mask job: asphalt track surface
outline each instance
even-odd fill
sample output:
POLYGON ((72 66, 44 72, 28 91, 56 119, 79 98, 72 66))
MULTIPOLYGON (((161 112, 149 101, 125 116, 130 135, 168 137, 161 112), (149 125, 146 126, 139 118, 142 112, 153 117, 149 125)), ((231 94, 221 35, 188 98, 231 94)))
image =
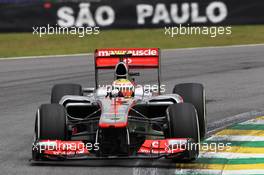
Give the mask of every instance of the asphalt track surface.
MULTIPOLYGON (((36 174, 40 175, 45 174, 76 174, 80 175, 97 174, 124 174, 128 175, 149 174, 172 174, 176 169, 156 168, 157 161, 149 161, 148 164, 153 165, 151 168, 137 168, 142 162, 137 160, 129 161, 99 161, 97 166, 90 167, 54 166, 32 166, 28 161, 31 157, 31 145, 33 138, 33 132, 35 111, 40 104, 49 102, 50 98, 50 90, 52 86, 57 83, 79 83, 86 87, 94 85, 94 73, 93 60, 92 56, 74 56, 74 57, 3 60, 0 61, 0 112, 1 116, 0 127, 0 174, 36 174), (116 166, 105 167, 108 163, 116 166), (132 167, 121 167, 125 164, 132 167)), ((207 95, 207 102, 208 122, 210 123, 221 120, 240 113, 259 109, 264 107, 264 45, 248 46, 235 47, 213 48, 169 50, 162 52, 162 81, 166 86, 167 92, 170 93, 174 84, 186 82, 196 82, 203 83, 206 89, 207 95)), ((151 84, 155 83, 155 76, 145 71, 144 83, 151 84)), ((105 80, 113 76, 109 74, 101 74, 101 78, 105 80)), ((175 167, 171 163, 169 167, 175 167)), ((170 164, 163 161, 164 164, 170 164)))

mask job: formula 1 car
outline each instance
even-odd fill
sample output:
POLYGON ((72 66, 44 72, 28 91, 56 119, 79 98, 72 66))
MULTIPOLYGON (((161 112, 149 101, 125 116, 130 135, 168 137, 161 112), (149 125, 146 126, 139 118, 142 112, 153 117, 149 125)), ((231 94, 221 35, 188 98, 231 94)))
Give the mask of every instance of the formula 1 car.
POLYGON ((142 158, 147 159, 162 158, 191 161, 196 159, 199 153, 199 147, 200 139, 204 137, 206 133, 206 116, 205 91, 203 85, 195 83, 187 83, 175 85, 172 94, 161 94, 160 71, 161 73, 160 56, 160 50, 157 48, 131 48, 129 49, 100 49, 96 50, 94 55, 95 73, 95 88, 83 88, 78 84, 57 84, 52 88, 51 97, 51 103, 41 105, 37 111, 35 123, 35 137, 32 150, 32 157, 33 161, 50 160, 97 159, 132 158, 142 158), (140 76, 139 72, 131 72, 137 69, 157 69, 157 90, 149 89, 137 83, 134 76, 140 76), (102 69, 110 69, 114 70, 113 83, 109 86, 105 86, 99 85, 99 75, 98 71, 102 69))

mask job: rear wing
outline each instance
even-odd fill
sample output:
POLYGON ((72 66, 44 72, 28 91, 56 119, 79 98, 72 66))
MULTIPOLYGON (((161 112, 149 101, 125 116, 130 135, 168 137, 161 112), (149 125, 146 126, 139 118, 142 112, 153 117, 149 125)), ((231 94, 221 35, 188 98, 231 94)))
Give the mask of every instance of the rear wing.
POLYGON ((121 61, 125 62, 127 65, 128 69, 157 69, 157 73, 158 75, 157 77, 159 86, 160 88, 160 49, 158 48, 108 48, 106 49, 96 49, 94 54, 95 76, 95 84, 97 89, 98 87, 98 70, 101 69, 115 69, 115 66, 121 61))

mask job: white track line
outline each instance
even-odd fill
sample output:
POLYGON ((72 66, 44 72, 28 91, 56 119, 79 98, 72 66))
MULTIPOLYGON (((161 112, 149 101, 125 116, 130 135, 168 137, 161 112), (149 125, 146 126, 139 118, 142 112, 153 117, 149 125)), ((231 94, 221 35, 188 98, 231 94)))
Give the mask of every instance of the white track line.
POLYGON ((233 159, 250 158, 264 158, 264 154, 256 154, 244 153, 240 153, 224 152, 216 152, 218 153, 212 152, 201 152, 199 156, 199 158, 218 158, 233 159))
POLYGON ((264 120, 251 120, 247 121, 244 122, 238 124, 240 125, 245 125, 249 124, 260 125, 264 125, 264 120))
POLYGON ((210 141, 252 141, 250 142, 255 141, 264 141, 264 137, 262 136, 254 136, 238 135, 214 135, 209 138, 205 140, 210 141))
POLYGON ((228 48, 232 48, 247 47, 251 47, 260 46, 264 46, 264 43, 260 44, 252 44, 236 45, 232 45, 220 46, 216 46, 200 47, 185 48, 169 49, 164 49, 164 51, 168 51, 181 50, 190 50, 205 49, 215 49, 228 48))
POLYGON ((59 58, 72 57, 77 56, 75 57, 82 56, 90 56, 94 54, 90 53, 84 53, 82 54, 75 54, 55 55, 39 56, 31 56, 15 57, 6 57, 0 58, 0 60, 10 60, 23 59, 27 59, 42 58, 59 58))
MULTIPOLYGON (((262 107, 261 109, 247 112, 239 114, 225 118, 221 120, 216 121, 212 123, 208 124, 208 128, 209 128, 208 132, 208 136, 215 133, 220 130, 232 125, 233 124, 244 122, 250 120, 254 120, 253 118, 255 118, 259 116, 263 116, 264 114, 264 110, 262 107)), ((254 119, 256 120, 258 119, 254 119)))
POLYGON ((237 175, 235 174, 241 175, 258 174, 262 174, 262 175, 264 174, 264 170, 258 170, 260 169, 253 170, 255 169, 249 170, 218 170, 202 169, 182 169, 178 170, 179 169, 175 170, 175 174, 200 174, 198 175, 204 174, 208 175, 209 174, 214 174, 231 175, 237 175))
MULTIPOLYGON (((186 48, 168 49, 164 49, 161 51, 170 51, 185 50, 189 50, 206 49, 210 49, 227 48, 232 48, 247 47, 264 46, 264 44, 249 44, 247 45, 235 45, 223 46, 219 46, 201 47, 186 48)), ((32 56, 14 57, 6 57, 0 58, 0 60, 4 60, 19 59, 37 58, 54 58, 65 57, 82 56, 90 56, 94 54, 92 53, 85 53, 81 54, 70 54, 56 55, 38 56, 32 56)))

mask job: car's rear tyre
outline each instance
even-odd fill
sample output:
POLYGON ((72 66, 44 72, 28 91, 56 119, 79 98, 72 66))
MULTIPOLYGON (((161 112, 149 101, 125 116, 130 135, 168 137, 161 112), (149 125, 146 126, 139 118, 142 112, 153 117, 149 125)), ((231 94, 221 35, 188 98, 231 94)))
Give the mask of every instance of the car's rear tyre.
POLYGON ((59 103, 59 102, 63 96, 68 95, 81 95, 79 96, 83 95, 82 86, 78 84, 56 84, 58 85, 54 85, 52 89, 51 96, 51 103, 59 103))
POLYGON ((200 140, 199 127, 197 113, 195 108, 192 104, 188 103, 181 103, 177 104, 174 104, 168 107, 167 115, 168 125, 167 129, 165 132, 165 137, 168 138, 190 138, 192 139, 191 143, 187 144, 191 145, 184 155, 176 158, 172 160, 176 161, 180 159, 188 161, 192 161, 192 160, 196 159, 199 153, 199 146, 200 140))
MULTIPOLYGON (((36 141, 41 140, 67 140, 67 136, 66 117, 66 113, 64 107, 58 104, 44 104, 42 105, 41 105, 37 112, 35 123, 35 139, 36 141)), ((41 157, 41 153, 36 150, 32 150, 32 156, 33 160, 39 160, 41 157)))
POLYGON ((182 84, 175 85, 174 90, 173 88, 173 93, 178 94, 182 97, 184 102, 193 104, 196 109, 198 116, 199 125, 200 137, 203 139, 207 131, 207 127, 206 110, 206 105, 205 100, 206 102, 205 91, 203 85, 198 83, 184 83, 182 84))

